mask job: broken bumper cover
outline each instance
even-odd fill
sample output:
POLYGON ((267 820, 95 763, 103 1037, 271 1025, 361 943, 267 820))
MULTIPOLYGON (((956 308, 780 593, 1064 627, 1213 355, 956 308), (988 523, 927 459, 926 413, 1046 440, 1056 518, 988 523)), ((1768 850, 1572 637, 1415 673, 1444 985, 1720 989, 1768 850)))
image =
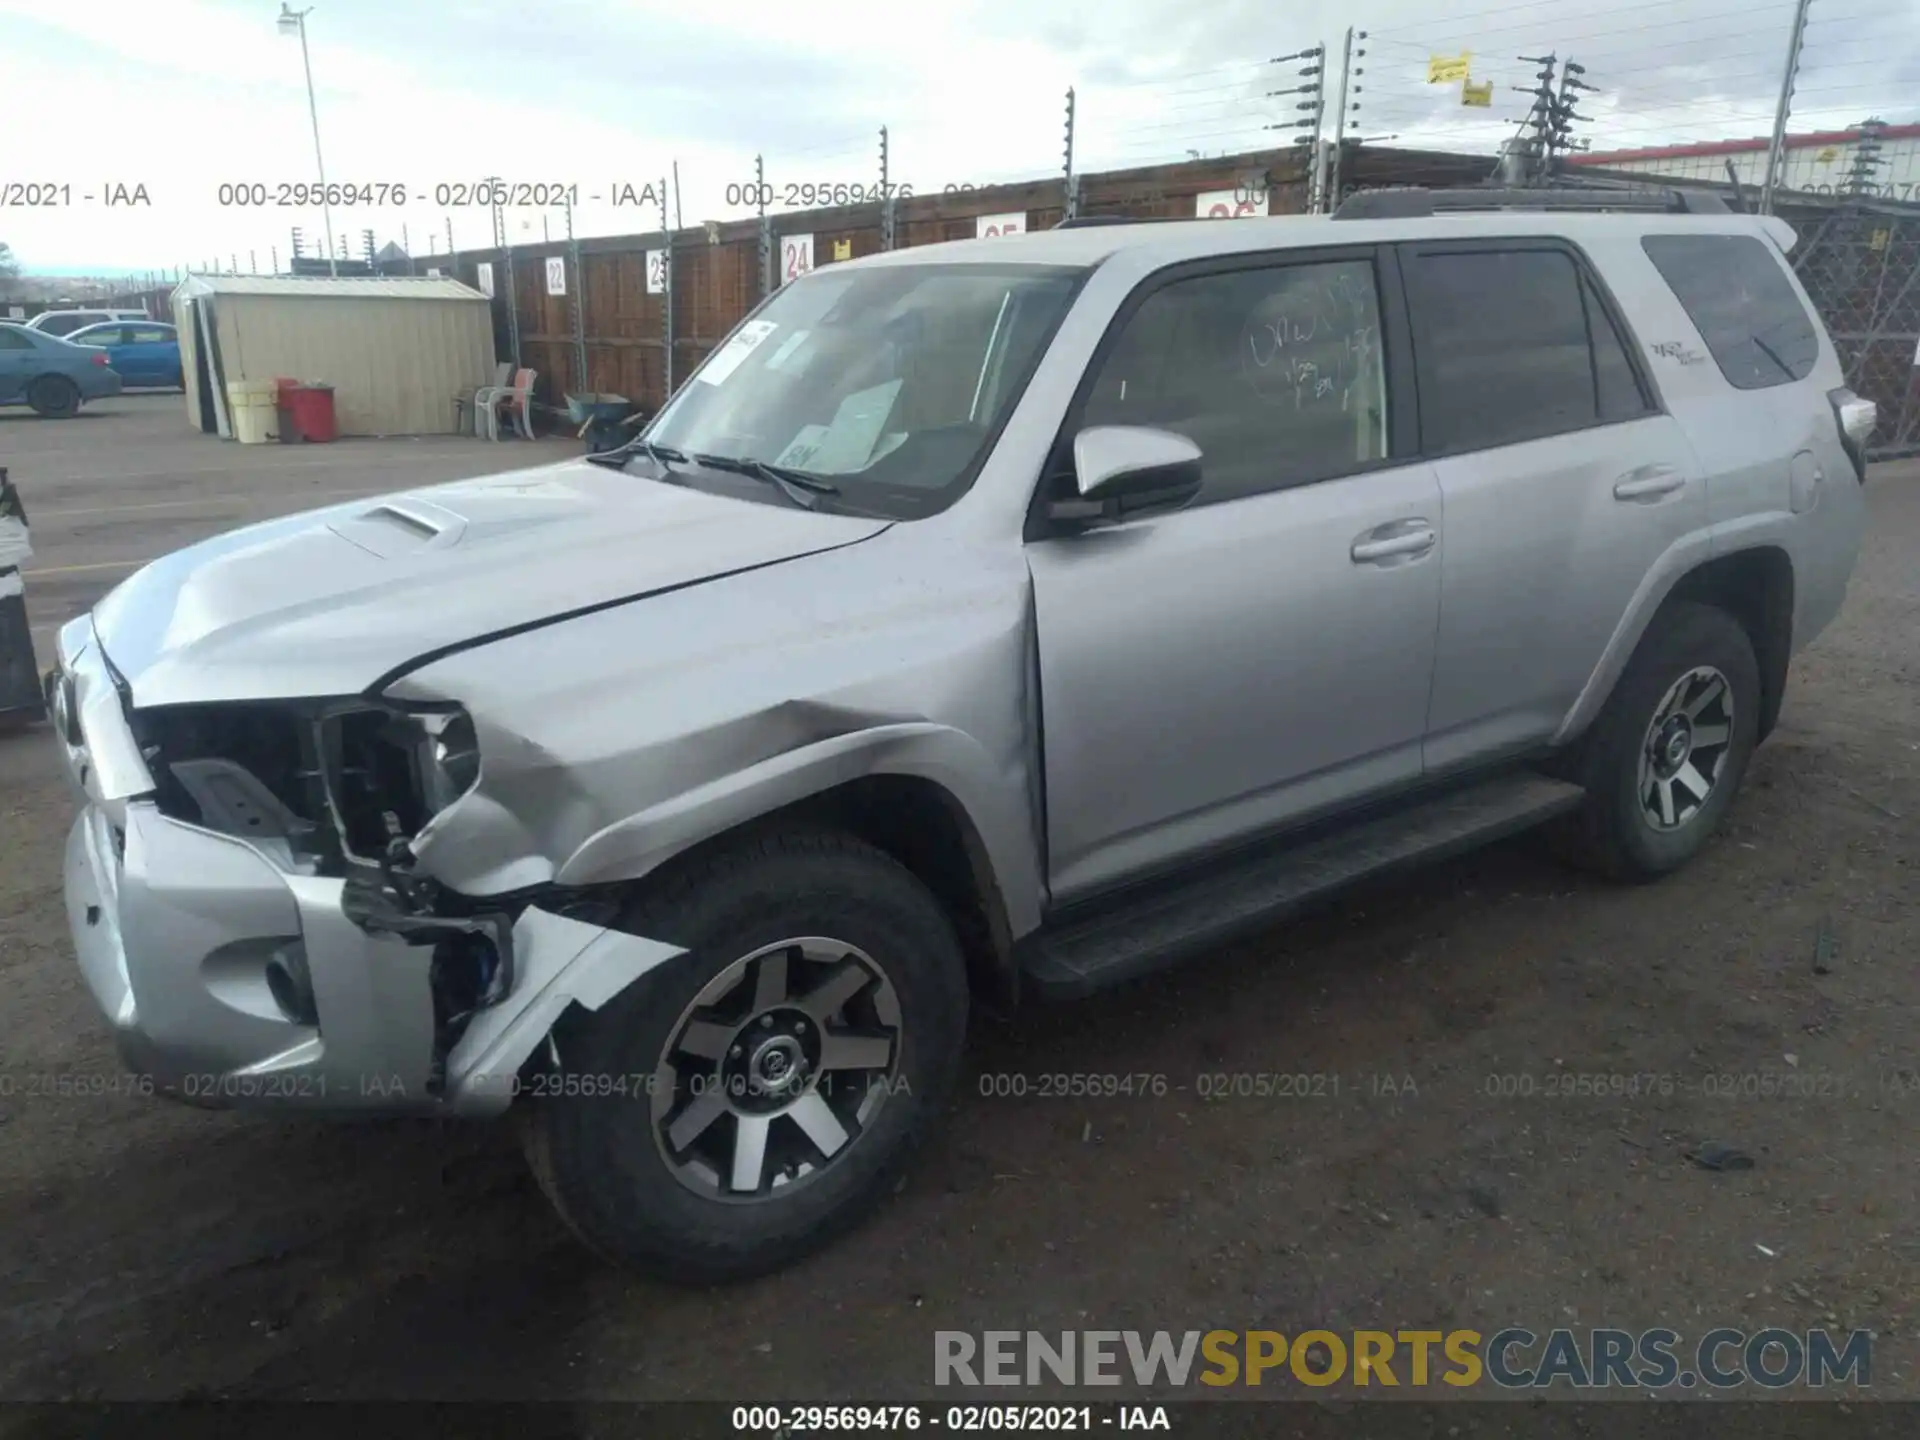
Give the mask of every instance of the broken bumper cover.
POLYGON ((103 668, 90 636, 72 627, 61 636, 61 680, 71 680, 61 736, 73 778, 87 801, 68 836, 64 900, 80 969, 129 1067, 178 1099, 209 1106, 485 1115, 505 1109, 517 1091, 519 1071, 570 1004, 595 1009, 681 948, 527 907, 513 925, 514 984, 503 1000, 476 1013, 440 1067, 435 1064, 435 1011, 428 981, 433 946, 364 929, 347 916, 344 880, 295 872, 247 841, 168 818, 137 787, 128 762, 137 760, 119 707, 101 703, 103 668), (295 1018, 274 991, 274 969, 304 976, 312 997, 305 1018, 295 1018))

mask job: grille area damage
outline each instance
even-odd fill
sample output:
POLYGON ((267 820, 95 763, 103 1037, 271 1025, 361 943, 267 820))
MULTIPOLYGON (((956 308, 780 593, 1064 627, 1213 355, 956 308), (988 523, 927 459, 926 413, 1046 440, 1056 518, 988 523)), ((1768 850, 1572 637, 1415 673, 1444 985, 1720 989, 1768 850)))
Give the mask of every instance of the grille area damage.
MULTIPOLYGON (((248 841, 293 873, 344 879, 344 913, 360 929, 433 948, 429 976, 436 1017, 432 1087, 444 1083, 446 1059, 477 1013, 511 993, 515 976, 513 926, 529 897, 471 899, 415 872, 410 842, 432 816, 470 788, 479 773, 471 724, 457 709, 423 713, 353 701, 307 705, 265 701, 127 710, 128 721, 155 783, 154 804, 168 817, 248 841)), ((275 998, 290 1019, 325 1025, 315 1011, 310 976, 284 969, 273 977, 275 998)))

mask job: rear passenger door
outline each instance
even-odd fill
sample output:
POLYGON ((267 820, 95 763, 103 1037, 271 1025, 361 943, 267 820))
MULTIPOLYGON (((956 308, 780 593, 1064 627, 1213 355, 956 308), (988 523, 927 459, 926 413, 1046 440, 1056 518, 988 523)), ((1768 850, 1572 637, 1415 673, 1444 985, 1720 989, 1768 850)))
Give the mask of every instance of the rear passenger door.
POLYGON ((130 383, 149 385, 170 383, 175 368, 172 331, 154 324, 124 326, 122 340, 114 352, 114 365, 130 383))
POLYGON ((1581 252, 1562 240, 1529 238, 1406 246, 1403 255, 1417 359, 1423 449, 1436 463, 1446 527, 1434 680, 1424 751, 1426 771, 1439 773, 1542 745, 1554 735, 1594 671, 1642 580, 1668 548, 1706 523, 1706 492, 1692 448, 1678 423, 1657 407, 1627 324, 1581 252))

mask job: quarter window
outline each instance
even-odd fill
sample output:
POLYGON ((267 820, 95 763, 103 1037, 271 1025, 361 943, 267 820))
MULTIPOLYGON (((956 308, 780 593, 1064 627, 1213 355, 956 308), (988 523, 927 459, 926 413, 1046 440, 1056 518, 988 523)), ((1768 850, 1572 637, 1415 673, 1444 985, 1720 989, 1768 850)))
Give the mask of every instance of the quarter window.
POLYGON ((1696 234, 1644 236, 1641 246, 1687 312, 1727 381, 1739 389, 1761 389, 1802 379, 1811 373, 1819 354, 1818 333, 1771 247, 1751 235, 1696 234))
POLYGON ((1186 436, 1201 448, 1204 482, 1195 504, 1206 504, 1349 473, 1388 455, 1388 406, 1377 287, 1371 260, 1356 259, 1245 269, 1178 280, 1153 291, 1129 317, 1098 369, 1080 421, 1084 426, 1129 425, 1163 428, 1186 436))

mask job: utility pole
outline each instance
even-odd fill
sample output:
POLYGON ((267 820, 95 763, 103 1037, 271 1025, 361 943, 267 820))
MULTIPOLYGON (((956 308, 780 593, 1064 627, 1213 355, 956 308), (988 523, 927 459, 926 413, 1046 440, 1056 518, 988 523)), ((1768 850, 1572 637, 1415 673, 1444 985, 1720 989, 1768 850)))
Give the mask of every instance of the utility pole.
POLYGON ((1562 64, 1558 92, 1551 101, 1550 130, 1548 137, 1548 170, 1550 175, 1558 173, 1562 167, 1562 157, 1571 150, 1586 148, 1586 141, 1574 141, 1571 134, 1574 123, 1586 123, 1590 117, 1579 114, 1575 108, 1581 92, 1594 93, 1597 89, 1580 78, 1585 74, 1585 67, 1569 59, 1562 64))
POLYGON ((1063 212, 1066 220, 1077 219, 1079 212, 1079 178, 1075 170, 1074 156, 1076 99, 1074 89, 1070 86, 1066 93, 1064 162, 1063 180, 1064 184, 1063 212))
POLYGON ((1365 71, 1354 63, 1366 55, 1364 47, 1356 49, 1355 40, 1366 41, 1367 32, 1348 27, 1343 44, 1343 58, 1331 161, 1328 207, 1329 213, 1341 204, 1342 173, 1347 119, 1350 112, 1356 116, 1361 104, 1357 98, 1363 88, 1356 81, 1365 71))
POLYGON ((1759 210, 1761 214, 1771 214, 1784 150, 1784 143, 1796 78, 1802 54, 1810 0, 1798 0, 1791 28, 1761 191, 1759 210))
POLYGON ((1305 83, 1268 92, 1266 98, 1302 95, 1309 97, 1296 103, 1294 108, 1308 117, 1263 126, 1267 129, 1293 131, 1293 147, 1306 147, 1306 159, 1301 168, 1307 180, 1306 213, 1319 213, 1323 197, 1324 157, 1321 136, 1325 105, 1325 46, 1317 45, 1303 50, 1273 58, 1269 63, 1278 65, 1298 60, 1308 61, 1297 73, 1305 83))
POLYGON ((1872 196, 1878 187, 1875 177, 1886 161, 1881 152, 1886 122, 1877 116, 1863 121, 1859 126, 1859 137, 1847 175, 1846 185, 1847 195, 1855 200, 1872 196))
POLYGON ((773 287, 774 258, 770 220, 766 212, 768 188, 764 180, 763 155, 755 156, 755 195, 758 214, 758 249, 760 280, 760 294, 763 298, 773 287))
POLYGON ((890 181, 888 127, 882 126, 879 131, 879 171, 882 202, 881 221, 881 244, 883 251, 893 250, 895 243, 895 214, 893 190, 890 181))

